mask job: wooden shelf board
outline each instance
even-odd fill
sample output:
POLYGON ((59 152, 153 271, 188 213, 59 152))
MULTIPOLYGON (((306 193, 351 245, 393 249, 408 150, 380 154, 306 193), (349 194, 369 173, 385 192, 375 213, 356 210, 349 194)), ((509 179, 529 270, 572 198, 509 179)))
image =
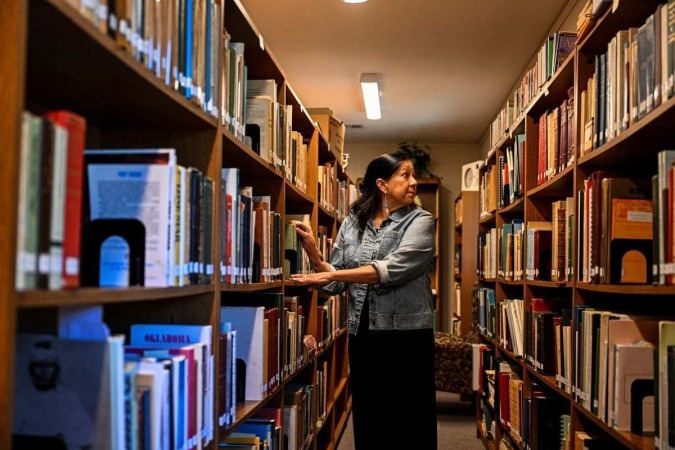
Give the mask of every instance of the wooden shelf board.
POLYGON ((592 422, 599 428, 614 439, 620 442, 624 446, 632 450, 650 450, 654 449, 654 438, 649 436, 643 436, 637 435, 627 432, 622 432, 615 430, 607 425, 604 421, 600 420, 596 415, 589 411, 577 402, 572 402, 574 408, 581 414, 592 422))
POLYGON ((526 284, 529 286, 543 287, 550 288, 571 288, 573 284, 568 284, 564 282, 559 283, 557 282, 541 280, 526 280, 526 284))
POLYGON ((672 132, 672 127, 675 122, 675 96, 661 104, 647 115, 617 137, 600 147, 589 152, 579 159, 578 166, 588 173, 599 168, 614 167, 633 170, 637 167, 643 166, 647 176, 656 170, 656 155, 663 149, 672 148, 675 143, 675 136, 672 132))
POLYGON ((574 85, 574 52, 571 52, 561 66, 557 70, 546 84, 542 88, 541 95, 537 96, 534 102, 529 105, 528 114, 532 117, 538 119, 542 114, 551 109, 559 106, 568 96, 567 90, 574 85))
POLYGON ((522 215, 524 211, 524 198, 522 197, 517 199, 511 204, 505 207, 498 210, 497 213, 501 215, 522 215))
POLYGON ((307 194, 303 192, 296 186, 289 181, 285 179, 286 191, 286 205, 292 205, 291 211, 287 212, 298 213, 301 211, 311 211, 315 201, 307 194))
POLYGON ((621 0, 616 11, 612 13, 612 6, 609 7, 582 41, 578 43, 578 48, 585 53, 592 54, 598 54, 607 50, 607 45, 612 38, 620 30, 642 25, 648 16, 654 12, 659 2, 658 0, 645 0, 639 1, 621 0))
POLYGON ((526 195, 530 198, 544 198, 548 199, 553 198, 561 198, 573 196, 573 185, 574 165, 572 164, 544 183, 528 191, 526 195))
POLYGON ((495 220, 495 215, 494 211, 480 218, 480 224, 489 224, 494 222, 495 220))
POLYGON ((222 155, 223 167, 246 167, 248 176, 258 178, 271 178, 282 182, 283 178, 283 174, 270 163, 264 159, 250 148, 246 146, 227 130, 223 128, 223 140, 222 155))
POLYGON ((528 364, 524 364, 525 367, 529 374, 540 382, 545 385, 552 390, 569 401, 573 402, 571 395, 559 387, 558 387, 554 376, 547 375, 541 374, 528 364))
POLYGON ((339 398, 342 392, 346 386, 348 381, 348 377, 344 377, 342 378, 341 378, 335 389, 335 393, 334 397, 335 399, 339 398))
POLYGON ((495 283, 497 280, 494 278, 484 278, 478 277, 478 279, 480 282, 491 283, 495 283))
POLYGON ((618 285, 596 284, 581 283, 577 281, 576 288, 580 290, 597 292, 614 294, 633 295, 643 295, 666 296, 670 296, 675 295, 675 285, 658 286, 654 285, 618 285))
POLYGON ((68 290, 53 291, 45 290, 32 290, 17 293, 17 305, 20 309, 62 306, 92 305, 137 302, 160 301, 168 299, 198 295, 215 291, 215 285, 195 285, 195 286, 160 288, 133 287, 129 288, 83 288, 68 290))
POLYGON ((524 363, 522 357, 515 355, 512 351, 508 350, 500 344, 496 344, 496 346, 500 352, 501 353, 506 356, 518 365, 522 367, 524 363))
POLYGON ((503 285, 512 286, 523 286, 524 282, 523 280, 514 280, 516 281, 498 279, 497 281, 501 284, 503 285))
POLYGON ((317 203, 319 214, 319 219, 330 220, 337 220, 336 215, 323 206, 321 204, 317 203))
POLYGON ((524 127, 526 114, 527 113, 523 112, 516 118, 513 124, 509 127, 509 131, 510 135, 524 134, 524 127))
POLYGON ((258 283, 240 284, 221 284, 220 287, 221 292, 254 292, 273 289, 280 288, 284 285, 282 281, 277 281, 275 282, 258 283))
POLYGON ((111 38, 99 30, 65 0, 32 0, 29 7, 30 23, 28 37, 26 92, 26 103, 49 109, 69 109, 87 118, 88 123, 102 128, 153 129, 217 129, 217 119, 203 111, 199 106, 168 86, 148 69, 116 45, 111 38))

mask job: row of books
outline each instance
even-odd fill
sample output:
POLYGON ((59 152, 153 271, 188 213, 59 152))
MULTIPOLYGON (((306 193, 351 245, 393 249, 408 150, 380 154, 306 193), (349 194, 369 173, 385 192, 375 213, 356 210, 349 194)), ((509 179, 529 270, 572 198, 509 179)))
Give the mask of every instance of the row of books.
POLYGON ((43 118, 25 112, 23 119, 19 184, 16 289, 23 290, 39 288, 60 289, 64 287, 93 286, 120 286, 139 285, 160 287, 211 283, 214 271, 212 255, 214 181, 195 168, 179 166, 176 162, 176 149, 111 149, 83 150, 85 121, 69 112, 53 112, 43 118), (69 128, 62 127, 55 119, 67 124, 69 128))
POLYGON ((675 75, 675 66, 672 61, 675 54, 674 36, 675 32, 669 24, 670 17, 675 13, 675 4, 670 2, 663 4, 659 4, 655 12, 647 18, 643 25, 619 31, 610 41, 605 52, 594 57, 595 72, 580 95, 581 108, 580 113, 584 131, 582 138, 581 155, 599 147, 615 138, 672 96, 674 92, 673 80, 675 75))
MULTIPOLYGON (((283 450, 284 423, 282 416, 282 408, 266 407, 258 410, 249 418, 226 437, 219 444, 219 448, 229 448, 262 450, 283 450)), ((290 426, 297 426, 297 424, 289 423, 290 426)))
POLYGON ((574 88, 572 87, 567 90, 568 95, 559 106, 543 113, 538 120, 537 185, 543 184, 572 164, 575 156, 575 137, 574 88))
POLYGON ((41 288, 55 289, 76 287, 80 285, 80 226, 82 211, 82 175, 84 162, 83 158, 86 123, 83 118, 66 111, 51 111, 41 117, 25 112, 22 118, 17 218, 17 253, 15 286, 17 290, 41 288))
MULTIPOLYGON (((21 290, 40 288, 57 289, 84 286, 124 286, 137 285, 161 287, 211 283, 217 271, 213 261, 213 237, 215 182, 197 169, 177 165, 175 149, 109 149, 84 150, 85 119, 66 111, 55 111, 40 117, 27 112, 23 115, 19 184, 16 289, 21 290)), ((289 274, 300 270, 309 271, 309 263, 294 234, 285 229, 288 252, 281 253, 282 223, 280 214, 271 210, 271 196, 255 196, 251 186, 239 186, 239 168, 223 168, 222 172, 219 244, 223 259, 218 270, 222 281, 229 283, 267 282, 281 279, 285 259, 289 274)), ((327 260, 329 239, 323 243, 327 260)), ((298 217, 286 215, 287 222, 298 217)), ((304 214, 299 220, 309 220, 304 214)))
POLYGON ((293 105, 283 105, 278 102, 278 85, 274 79, 255 80, 251 79, 246 82, 244 113, 245 137, 244 142, 273 167, 283 172, 286 178, 303 192, 307 191, 307 155, 308 145, 302 134, 293 130, 293 105))
MULTIPOLYGON (((660 223, 659 216, 654 217, 654 205, 652 199, 652 187, 649 179, 617 178, 612 171, 595 171, 584 183, 584 190, 578 192, 578 232, 579 281, 591 283, 647 283, 652 281, 652 271, 654 236, 659 235, 652 229, 660 223)), ((663 238, 668 239, 668 234, 662 234, 663 238)), ((665 244, 666 240, 659 240, 665 244)))
POLYGON ((222 123, 232 134, 264 159, 272 167, 281 171, 288 180, 303 192, 307 191, 307 168, 308 139, 293 129, 293 105, 279 103, 279 86, 275 79, 249 79, 244 57, 245 43, 232 41, 229 33, 225 32, 224 42, 225 54, 224 58, 222 123))
POLYGON ((219 108, 218 82, 219 58, 218 51, 221 35, 220 21, 222 6, 217 0, 156 1, 144 0, 115 1, 110 0, 67 0, 70 4, 94 24, 99 30, 112 38, 120 48, 142 64, 166 84, 193 101, 216 118, 219 108))
POLYGON ((222 168, 221 173, 221 217, 220 242, 222 258, 220 270, 221 281, 232 284, 267 282, 281 279, 283 259, 281 248, 282 219, 280 214, 271 210, 271 195, 254 195, 253 187, 240 185, 240 168, 222 168))
POLYGON ((490 279, 496 278, 509 281, 526 279, 531 280, 551 280, 551 222, 541 221, 529 221, 524 229, 521 219, 515 219, 510 223, 503 224, 501 229, 493 228, 486 231, 479 231, 477 238, 477 273, 479 278, 490 279))
POLYGON ((488 217, 495 212, 498 207, 500 197, 500 182, 502 174, 497 165, 488 165, 481 174, 479 189, 479 210, 480 218, 483 219, 488 217))
POLYGON ((97 286, 125 286, 134 285, 160 287, 212 283, 214 270, 212 245, 213 239, 214 181, 195 168, 183 168, 176 163, 176 149, 98 149, 85 151, 85 191, 82 252, 85 263, 82 272, 84 280, 95 280, 86 284, 97 286), (100 249, 101 258, 96 260, 96 252, 100 249))
POLYGON ((205 449, 214 439, 214 376, 210 326, 134 324, 130 330, 129 345, 125 346, 125 335, 111 335, 103 322, 101 308, 61 308, 58 336, 35 334, 18 334, 16 344, 14 420, 13 434, 20 439, 37 439, 45 446, 61 445, 68 448, 93 447, 95 443, 106 443, 114 450, 135 448, 162 449, 172 448, 189 449, 205 449))
POLYGON ((336 214, 338 220, 343 220, 350 214, 349 207, 358 197, 356 187, 353 183, 343 180, 338 180, 337 167, 334 163, 328 162, 318 167, 318 203, 329 212, 336 214))
POLYGON ((534 66, 527 71, 520 84, 514 91, 504 107, 492 123, 490 129, 490 147, 494 148, 509 130, 516 121, 524 112, 546 83, 572 52, 576 43, 576 33, 560 31, 553 34, 546 39, 540 48, 534 66))
MULTIPOLYGON (((675 420, 672 416, 674 396, 671 387, 675 364, 675 323, 653 317, 632 315, 593 308, 585 305, 575 305, 570 309, 565 299, 552 299, 534 298, 526 309, 515 300, 501 300, 496 307, 499 343, 504 348, 524 358, 525 363, 541 374, 554 376, 559 387, 571 395, 582 406, 618 431, 638 433, 656 433, 657 449, 674 445, 675 420), (524 347, 519 344, 518 332, 524 337, 524 347)), ((488 295, 486 300, 477 297, 479 314, 486 314, 484 302, 491 308, 488 295)), ((478 318, 477 326, 482 333, 491 335, 490 325, 483 326, 484 319, 478 318)), ((508 423, 501 424, 508 429, 508 423)))
MULTIPOLYGON (((138 324, 131 326, 127 346, 123 335, 111 335, 102 320, 101 307, 63 308, 59 311, 59 336, 19 334, 16 342, 15 413, 14 434, 21 437, 49 439, 57 434, 68 448, 107 442, 116 450, 139 448, 160 449, 203 449, 212 443, 217 418, 217 426, 230 426, 236 419, 236 403, 247 400, 262 400, 309 359, 303 344, 305 320, 298 298, 274 294, 257 293, 230 295, 221 310, 218 360, 214 359, 211 326, 194 325, 138 324)), ((317 387, 285 384, 283 428, 292 448, 304 448, 303 443, 311 435, 314 399, 318 394, 317 387), (297 440, 290 435, 297 429, 297 440)), ((281 421, 278 413, 273 429, 281 426, 281 421)))
POLYGON ((347 316, 347 311, 348 297, 346 293, 342 294, 323 298, 319 298, 317 310, 317 346, 320 350, 327 347, 337 336, 338 330, 346 328, 347 316))
POLYGON ((480 277, 520 280, 524 269, 525 279, 532 280, 571 281, 574 276, 574 264, 570 242, 575 226, 578 237, 578 280, 587 283, 619 284, 624 283, 649 283, 672 284, 673 261, 672 204, 669 196, 672 189, 674 171, 671 167, 675 151, 662 151, 658 156, 658 173, 650 179, 618 178, 613 171, 595 171, 584 181, 583 190, 579 191, 576 208, 571 197, 552 203, 552 221, 529 221, 524 231, 518 218, 510 224, 504 224, 501 230, 492 229, 478 234, 478 273, 480 277), (523 250, 523 238, 528 241, 523 250))
MULTIPOLYGON (((235 371, 236 387, 231 396, 225 398, 225 405, 234 405, 233 401, 259 401, 264 399, 285 379, 301 367, 307 360, 308 356, 303 343, 303 339, 306 328, 306 318, 300 299, 295 296, 284 296, 279 293, 228 293, 226 304, 221 307, 221 327, 227 330, 236 330, 235 365, 231 368, 235 371)), ((221 421, 228 423, 227 406, 221 412, 221 421)), ((231 370, 220 371, 220 376, 226 376, 231 370)))
POLYGON ((474 379, 477 383, 476 390, 481 402, 483 420, 498 422, 503 433, 501 441, 506 443, 504 448, 551 449, 565 448, 569 427, 570 416, 565 414, 566 406, 563 399, 546 391, 534 381, 528 393, 524 388, 520 368, 496 357, 494 349, 486 345, 474 344, 473 348, 474 362, 474 379))
POLYGON ((478 332, 490 338, 494 338, 496 334, 496 315, 495 292, 493 288, 476 286, 472 290, 473 322, 478 332))
POLYGON ((513 203, 524 196, 524 166, 525 134, 515 134, 513 144, 507 146, 504 150, 504 155, 498 155, 498 164, 500 172, 499 193, 499 197, 498 204, 499 208, 503 208, 513 203))

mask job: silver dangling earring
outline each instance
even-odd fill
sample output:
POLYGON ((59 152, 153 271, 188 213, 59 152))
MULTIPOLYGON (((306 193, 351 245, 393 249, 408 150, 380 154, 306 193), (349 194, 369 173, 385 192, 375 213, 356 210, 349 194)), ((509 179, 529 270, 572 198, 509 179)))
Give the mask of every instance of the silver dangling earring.
POLYGON ((389 205, 387 200, 387 196, 385 192, 384 207, 385 213, 387 217, 390 217, 389 209, 389 205))

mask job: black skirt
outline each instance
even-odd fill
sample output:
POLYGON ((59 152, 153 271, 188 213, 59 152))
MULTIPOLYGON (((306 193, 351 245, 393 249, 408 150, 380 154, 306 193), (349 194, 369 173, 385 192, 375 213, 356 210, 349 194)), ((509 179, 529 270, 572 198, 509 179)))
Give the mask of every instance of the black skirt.
POLYGON ((368 313, 366 300, 357 335, 349 335, 350 380, 352 391, 352 406, 355 446, 356 450, 397 449, 437 450, 437 426, 434 372, 435 360, 435 347, 432 329, 377 331, 368 330, 368 313))

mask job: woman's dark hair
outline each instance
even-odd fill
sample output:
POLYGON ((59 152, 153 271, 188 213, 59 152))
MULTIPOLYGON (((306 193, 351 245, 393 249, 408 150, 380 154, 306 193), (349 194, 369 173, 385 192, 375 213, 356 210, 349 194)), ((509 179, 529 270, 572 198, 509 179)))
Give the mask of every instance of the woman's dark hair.
POLYGON ((351 213, 355 215, 357 219, 359 229, 364 230, 368 222, 374 215, 377 211, 380 205, 379 189, 376 183, 378 179, 388 180, 399 168, 402 162, 410 160, 409 156, 400 150, 395 152, 381 155, 374 159, 368 164, 364 178, 360 187, 361 197, 351 204, 350 209, 351 213))

